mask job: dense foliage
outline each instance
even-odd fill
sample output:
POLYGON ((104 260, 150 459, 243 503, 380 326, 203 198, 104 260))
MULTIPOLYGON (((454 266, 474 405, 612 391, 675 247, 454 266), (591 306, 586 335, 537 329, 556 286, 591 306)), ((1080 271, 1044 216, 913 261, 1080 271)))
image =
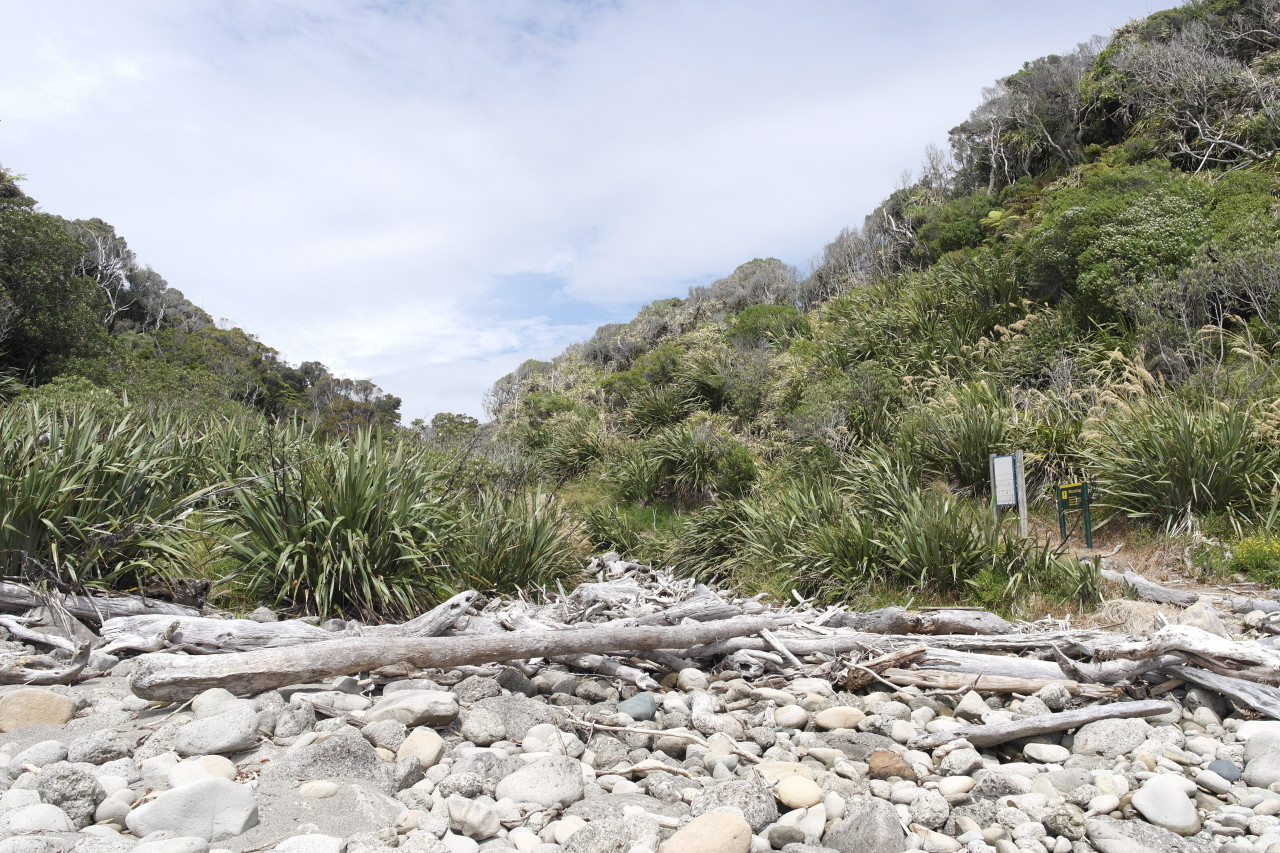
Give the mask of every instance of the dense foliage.
POLYGON ((1280 376, 1280 220, 1277 209, 1280 144, 1280 34, 1273 0, 1211 0, 1159 13, 1063 55, 1034 60, 985 91, 983 103, 951 133, 951 152, 929 150, 919 179, 899 188, 857 228, 843 231, 805 278, 776 260, 752 260, 712 286, 648 305, 630 323, 607 326, 552 361, 526 365, 494 386, 488 404, 502 435, 531 454, 582 515, 593 544, 775 591, 846 597, 876 588, 1010 604, 1029 589, 1054 598, 1096 593, 1096 581, 1050 541, 1048 485, 1067 478, 1088 477, 1108 513, 1172 531, 1267 528, 1280 490, 1280 376), (991 525, 986 500, 988 453, 1024 449, 1045 535, 1025 542, 991 525))
POLYGON ((771 592, 867 602, 916 596, 1016 609, 1098 596, 1098 575, 1057 543, 1048 487, 1069 478, 1091 480, 1102 516, 1193 537, 1207 528, 1226 538, 1230 566, 1275 580, 1280 528, 1280 36, 1276 0, 1196 0, 1124 26, 1112 37, 1029 62, 985 91, 982 103, 951 134, 950 151, 928 150, 918 179, 904 181, 859 227, 840 232, 806 275, 774 259, 753 259, 712 285, 654 303, 549 361, 528 361, 490 389, 491 424, 448 413, 398 429, 398 401, 367 382, 336 379, 314 361, 294 368, 242 330, 220 328, 135 257, 105 221, 68 222, 43 212, 0 172, 0 399, 15 400, 0 411, 0 559, 7 572, 71 583, 142 584, 152 573, 210 576, 228 601, 361 616, 402 616, 459 589, 545 586, 572 572, 590 546, 771 592), (1025 451, 1035 523, 1029 538, 992 523, 987 488, 989 452, 1025 451))

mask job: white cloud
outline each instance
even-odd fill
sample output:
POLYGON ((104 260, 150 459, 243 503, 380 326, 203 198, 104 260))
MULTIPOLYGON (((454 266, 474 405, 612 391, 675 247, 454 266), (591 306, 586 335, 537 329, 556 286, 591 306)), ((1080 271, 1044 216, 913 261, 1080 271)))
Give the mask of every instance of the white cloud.
POLYGON ((547 356, 591 331, 583 317, 620 320, 640 302, 683 293, 686 283, 723 275, 750 257, 775 255, 802 267, 844 226, 857 223, 910 167, 977 103, 980 88, 1043 53, 1064 50, 1149 8, 1133 0, 1083 0, 1074 4, 880 3, 804 0, 784 5, 761 2, 443 2, 428 4, 285 0, 115 0, 66 0, 57 4, 10 3, 4 11, 9 39, 0 60, 0 149, 6 166, 31 176, 26 188, 51 211, 70 217, 99 216, 115 224, 140 256, 215 317, 227 317, 293 357, 380 379, 414 417, 442 410, 478 412, 487 385, 524 357, 547 356), (566 299, 547 298, 518 318, 493 308, 525 273, 553 276, 566 299))

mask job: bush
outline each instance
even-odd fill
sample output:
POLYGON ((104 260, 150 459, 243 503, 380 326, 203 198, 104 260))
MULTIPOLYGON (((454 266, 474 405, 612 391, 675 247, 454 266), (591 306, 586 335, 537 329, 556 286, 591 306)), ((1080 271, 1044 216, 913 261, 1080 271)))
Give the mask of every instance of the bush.
POLYGON ((945 388, 926 404, 903 417, 898 445, 915 458, 916 463, 925 473, 944 478, 953 486, 977 496, 988 492, 990 476, 989 454, 1006 449, 1011 411, 1000 390, 991 383, 975 383, 945 388))
POLYGON ((376 434, 362 430, 344 444, 316 444, 302 437, 274 447, 272 453, 249 467, 225 471, 226 480, 237 484, 231 503, 214 516, 228 553, 239 565, 247 594, 267 603, 321 616, 342 614, 378 621, 415 616, 438 589, 438 575, 444 564, 443 547, 456 534, 457 520, 441 496, 443 475, 431 465, 421 445, 386 441, 376 434))
POLYGON ((794 338, 807 336, 812 332, 808 319, 793 306, 769 305, 754 305, 745 308, 733 318, 726 333, 727 340, 734 345, 740 347, 758 346, 766 343, 783 344, 794 338))
POLYGON ((1240 539, 1233 551, 1231 565, 1233 570, 1243 572, 1255 581, 1280 586, 1280 538, 1272 534, 1257 534, 1240 539))
POLYGON ((443 551, 445 566, 433 584, 437 597, 442 598, 469 589, 485 592, 510 593, 550 587, 557 581, 567 581, 579 572, 589 550, 581 530, 552 496, 539 493, 507 495, 492 490, 484 492, 475 502, 460 509, 457 526, 451 530, 443 551))
POLYGON ((1188 404, 1172 397, 1164 397, 1112 413, 1099 420, 1084 455, 1092 476, 1098 485, 1102 504, 1123 512, 1130 517, 1150 519, 1172 530, 1189 528, 1201 517, 1218 512, 1240 522, 1254 514, 1274 484, 1277 459, 1276 449, 1261 438, 1252 410, 1210 401, 1188 404))

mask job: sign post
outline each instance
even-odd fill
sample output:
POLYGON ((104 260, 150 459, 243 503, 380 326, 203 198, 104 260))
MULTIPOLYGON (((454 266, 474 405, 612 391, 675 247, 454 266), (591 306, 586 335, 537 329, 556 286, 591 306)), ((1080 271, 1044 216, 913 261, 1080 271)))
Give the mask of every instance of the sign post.
POLYGON ((993 453, 989 455, 990 474, 993 498, 993 521, 998 524, 1000 509, 1017 506, 1019 512, 1019 535, 1025 538, 1028 534, 1028 525, 1027 502, 1025 498, 1025 470, 1022 450, 1018 450, 1012 454, 998 455, 993 453))
POLYGON ((1083 481, 1059 485, 1057 492, 1057 507, 1061 538, 1064 543, 1067 539, 1067 532, 1066 515, 1070 512, 1082 512, 1085 531, 1085 541, 1086 547, 1092 549, 1093 545, 1092 526, 1090 499, 1088 484, 1083 481))

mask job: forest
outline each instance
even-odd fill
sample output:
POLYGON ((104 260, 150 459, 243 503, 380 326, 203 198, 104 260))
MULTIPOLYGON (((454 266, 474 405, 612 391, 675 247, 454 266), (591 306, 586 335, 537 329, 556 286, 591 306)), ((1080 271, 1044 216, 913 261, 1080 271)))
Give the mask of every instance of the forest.
POLYGON ((453 413, 402 426, 398 399, 367 381, 336 378, 318 361, 292 366, 248 332, 219 325, 132 253, 105 220, 68 221, 42 209, 0 168, 0 566, 8 578, 133 590, 176 578, 208 578, 220 606, 243 611, 262 603, 301 614, 401 618, 463 590, 526 591, 570 581, 592 553, 609 552, 753 592, 860 603, 959 602, 1015 613, 1090 606, 1101 593, 1097 568, 1059 541, 1052 497, 1056 483, 1089 481, 1101 534, 1112 542, 1177 544, 1191 573, 1237 572, 1280 585, 1280 31, 1275 0, 1201 0, 1157 13, 1064 54, 1033 59, 989 87, 967 119, 857 227, 840 231, 805 274, 774 259, 751 259, 711 285, 647 305, 629 322, 605 326, 552 360, 527 362, 492 386, 486 423, 453 413), (1033 529, 991 523, 987 454, 1017 449, 1025 453, 1033 529))

